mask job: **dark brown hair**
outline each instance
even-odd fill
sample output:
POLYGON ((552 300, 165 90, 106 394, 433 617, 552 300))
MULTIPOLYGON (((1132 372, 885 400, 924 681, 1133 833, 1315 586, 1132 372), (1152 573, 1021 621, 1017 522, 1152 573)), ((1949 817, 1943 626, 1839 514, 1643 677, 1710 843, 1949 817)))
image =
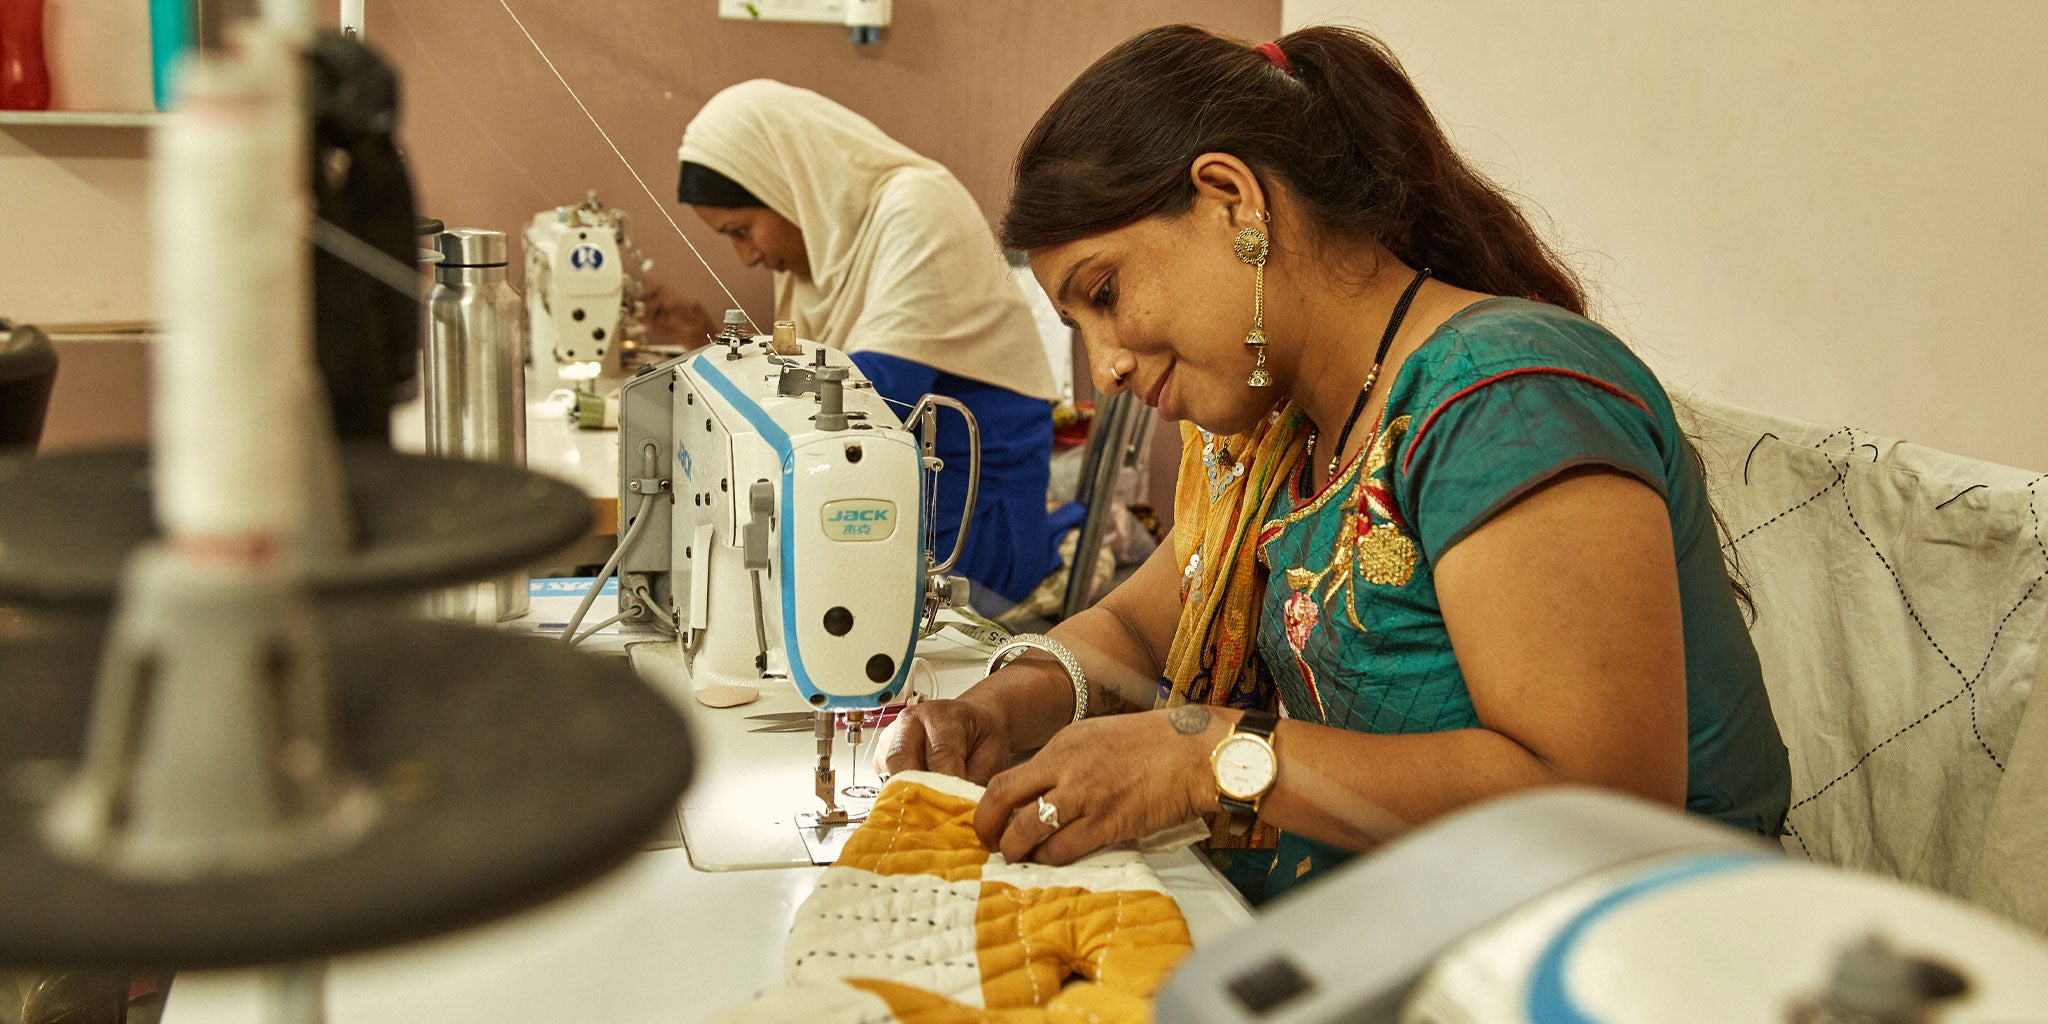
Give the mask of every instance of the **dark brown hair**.
MULTIPOLYGON (((1093 236, 1154 216, 1175 216, 1191 209, 1195 193, 1188 169, 1203 152, 1228 152, 1245 161, 1262 180, 1279 180, 1294 194, 1319 238, 1376 241, 1409 267, 1431 267, 1438 279, 1475 291, 1544 301, 1585 316, 1583 288, 1507 196, 1458 154, 1388 47, 1364 31, 1320 25, 1291 33, 1276 41, 1290 69, 1284 70, 1255 48, 1185 24, 1147 30, 1118 46, 1085 70, 1039 119, 1020 150, 1001 239, 1008 249, 1035 250, 1093 236)), ((1725 564, 1738 602, 1752 620, 1755 608, 1732 549, 1725 564)), ((1696 465, 1705 477, 1697 447, 1687 440, 1696 465)))
POLYGON ((1154 216, 1175 216, 1191 208, 1195 190, 1188 171, 1203 152, 1227 152, 1245 161, 1262 179, 1281 181, 1299 201, 1318 238, 1376 241, 1409 267, 1432 267, 1437 278, 1474 291, 1536 299, 1584 314, 1582 288, 1503 192, 1460 158, 1389 49, 1365 32, 1329 26, 1308 27, 1277 40, 1291 74, 1251 47, 1192 26, 1174 25, 1142 32, 1099 59, 1071 84, 1038 121, 1019 153, 1002 237, 1006 247, 1030 251, 1088 237, 1154 216))

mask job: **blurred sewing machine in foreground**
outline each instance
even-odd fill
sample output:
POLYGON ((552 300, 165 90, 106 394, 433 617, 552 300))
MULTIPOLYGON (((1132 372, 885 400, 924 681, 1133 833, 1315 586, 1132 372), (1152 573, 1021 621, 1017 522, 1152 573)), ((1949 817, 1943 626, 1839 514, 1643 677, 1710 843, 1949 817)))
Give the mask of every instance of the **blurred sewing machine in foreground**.
POLYGON ((624 211, 604 208, 593 190, 581 205, 559 207, 537 213, 524 230, 526 289, 531 356, 539 387, 567 386, 578 399, 570 414, 585 428, 616 427, 617 406, 612 394, 637 368, 646 330, 640 314, 643 276, 653 267, 631 240, 624 211))
POLYGON ((713 709, 750 704, 766 687, 794 691, 809 709, 790 716, 816 735, 818 757, 813 790, 825 806, 822 815, 803 816, 805 828, 844 826, 853 820, 839 803, 831 754, 840 728, 854 751, 876 715, 907 697, 915 646, 941 608, 953 604, 966 584, 948 576, 965 544, 979 477, 979 436, 972 413, 951 398, 927 395, 900 420, 844 353, 795 338, 793 324, 777 324, 774 338, 747 334, 745 313, 733 309, 714 345, 630 379, 620 395, 620 608, 638 604, 673 630, 696 703, 713 709), (934 558, 926 475, 945 468, 935 454, 937 408, 958 409, 967 424, 973 452, 961 530, 950 555, 934 558))
POLYGON ((1437 822, 1345 867, 1301 896, 1275 901, 1250 927, 1197 950, 1160 992, 1156 1019, 1199 1024, 1598 1024, 1602 1022, 1845 1024, 1993 1024, 2038 1019, 2048 1003, 2048 942, 1986 911, 1900 881, 1796 859, 1744 832, 1602 790, 1552 790, 1501 798, 1437 822))

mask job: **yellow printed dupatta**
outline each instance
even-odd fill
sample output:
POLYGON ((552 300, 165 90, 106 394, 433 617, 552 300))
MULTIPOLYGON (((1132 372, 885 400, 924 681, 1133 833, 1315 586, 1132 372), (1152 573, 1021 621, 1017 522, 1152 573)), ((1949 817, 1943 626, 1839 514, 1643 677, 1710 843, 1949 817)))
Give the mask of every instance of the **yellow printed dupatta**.
MULTIPOLYGON (((1173 534, 1177 562, 1183 567, 1180 616, 1167 658, 1168 706, 1191 703, 1273 711, 1278 696, 1256 667, 1255 643, 1261 599, 1258 534, 1306 446, 1308 418, 1290 405, 1284 405, 1251 430, 1224 438, 1184 424, 1183 455, 1177 483, 1173 534)), ((1219 819, 1212 823, 1212 846, 1270 846, 1277 834, 1263 825, 1249 835, 1231 835, 1219 819)))

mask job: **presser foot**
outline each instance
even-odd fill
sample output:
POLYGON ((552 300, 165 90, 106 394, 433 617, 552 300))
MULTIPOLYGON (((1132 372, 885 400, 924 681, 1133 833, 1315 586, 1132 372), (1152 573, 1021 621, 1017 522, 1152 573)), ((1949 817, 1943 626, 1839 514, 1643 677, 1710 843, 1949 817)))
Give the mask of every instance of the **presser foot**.
POLYGON ((850 814, 843 808, 836 808, 829 812, 801 812, 796 817, 798 831, 813 864, 823 866, 835 863, 852 833, 865 821, 866 813, 850 814))

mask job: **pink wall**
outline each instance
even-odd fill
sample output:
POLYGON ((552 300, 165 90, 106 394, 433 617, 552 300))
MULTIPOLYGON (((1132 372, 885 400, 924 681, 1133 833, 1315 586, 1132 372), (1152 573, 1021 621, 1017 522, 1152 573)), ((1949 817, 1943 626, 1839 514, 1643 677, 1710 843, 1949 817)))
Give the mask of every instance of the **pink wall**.
MULTIPOLYGON (((579 3, 508 2, 669 212, 756 316, 771 303, 768 273, 741 269, 729 246, 673 201, 677 146, 683 128, 704 100, 724 86, 752 77, 771 77, 815 89, 864 114, 904 143, 948 165, 994 218, 999 215, 1014 150, 1036 117, 1077 73, 1108 48, 1142 28, 1191 20, 1232 35, 1263 41, 1279 33, 1280 0, 1117 0, 895 0, 894 23, 875 47, 856 48, 842 27, 720 21, 714 0, 591 0, 579 3)), ((404 75, 404 132, 424 212, 454 225, 514 231, 541 209, 580 201, 588 188, 629 213, 639 245, 657 263, 652 279, 704 302, 714 316, 725 303, 708 276, 615 157, 496 0, 370 0, 365 32, 404 75)))
MULTIPOLYGON (((870 117, 902 141, 951 167, 993 218, 1000 212, 1014 149, 1039 113, 1081 69, 1115 43, 1146 27, 1189 20, 1234 36, 1263 41, 1280 31, 1281 0, 895 0, 895 23, 874 47, 855 48, 840 27, 719 21, 714 0, 507 0, 661 200, 659 208, 642 193, 496 0, 369 0, 366 35, 398 68, 404 93, 402 129, 424 212, 456 225, 516 232, 536 211, 581 200, 588 188, 631 214, 638 243, 657 264, 651 279, 704 302, 714 316, 726 303, 661 213, 672 214, 756 315, 770 304, 768 275, 740 268, 729 247, 673 202, 675 151, 683 127, 701 103, 720 88, 749 77, 769 76, 820 90, 870 117)), ((146 138, 140 129, 23 128, 0 128, 0 214, 9 244, 0 247, 0 313, 38 324, 141 319, 149 317, 146 138)), ((75 108, 147 106, 147 8, 137 0, 52 0, 52 51, 60 57, 58 96, 75 108)), ((140 441, 146 429, 146 345, 119 344, 67 354, 45 446, 140 441)))

